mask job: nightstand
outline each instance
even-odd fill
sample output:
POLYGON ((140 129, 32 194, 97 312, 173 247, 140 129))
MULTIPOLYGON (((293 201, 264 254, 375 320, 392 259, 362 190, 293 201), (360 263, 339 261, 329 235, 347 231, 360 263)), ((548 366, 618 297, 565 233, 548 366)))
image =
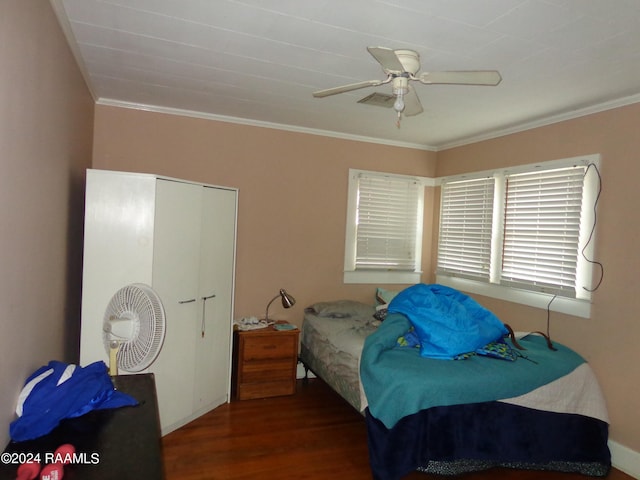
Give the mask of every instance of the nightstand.
POLYGON ((270 326, 262 329, 244 331, 234 330, 234 345, 232 379, 232 397, 241 400, 287 395, 293 395, 296 390, 296 379, 299 329, 279 331, 270 326))

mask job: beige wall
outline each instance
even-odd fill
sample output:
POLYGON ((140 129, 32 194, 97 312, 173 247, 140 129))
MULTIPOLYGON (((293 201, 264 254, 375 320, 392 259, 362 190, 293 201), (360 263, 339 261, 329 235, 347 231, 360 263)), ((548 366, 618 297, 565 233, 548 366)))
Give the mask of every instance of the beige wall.
MULTIPOLYGON (((640 403, 634 389, 640 382, 640 368, 637 363, 640 338, 640 322, 637 315, 640 310, 640 282, 636 276, 640 270, 640 226, 638 208, 640 201, 640 162, 637 155, 640 150, 640 104, 628 106, 524 132, 449 150, 438 153, 437 174, 441 176, 595 153, 601 153, 602 193, 597 211, 596 259, 604 264, 604 279, 602 285, 593 295, 592 317, 587 319, 551 313, 551 336, 576 349, 589 361, 602 385, 610 412, 611 422, 610 438, 640 453, 640 403)), ((546 311, 486 298, 478 299, 516 329, 546 329, 546 311)))
MULTIPOLYGON (((235 317, 262 315, 269 300, 283 287, 297 299, 297 305, 288 311, 274 304, 269 315, 301 324, 304 307, 315 301, 340 298, 351 298, 373 302, 375 285, 343 285, 343 272, 348 174, 349 167, 431 177, 435 174, 435 153, 421 150, 393 147, 266 128, 246 126, 188 117, 97 105, 96 110, 93 168, 145 172, 239 188, 239 201, 235 317)), ((426 235, 423 252, 431 252, 431 237, 426 235)), ((424 271, 431 272, 430 255, 425 254, 424 271)), ((432 221, 431 210, 427 208, 425 223, 429 229, 432 221)), ((431 192, 427 192, 428 202, 432 202, 431 192)))
MULTIPOLYGON (((267 301, 283 286, 299 299, 293 310, 273 309, 274 316, 300 324, 303 307, 316 300, 354 298, 369 302, 375 286, 342 284, 347 170, 352 167, 433 177, 594 153, 602 154, 603 193, 598 206, 597 259, 605 264, 605 281, 594 295, 593 316, 588 320, 555 313, 551 315, 551 336, 577 349, 590 362, 603 386, 611 413, 611 439, 640 452, 640 417, 637 400, 632 400, 628 391, 639 380, 640 370, 633 365, 635 344, 640 338, 640 323, 634 321, 640 298, 635 291, 639 256, 634 248, 639 236, 636 207, 638 196, 635 184, 640 172, 640 164, 632 153, 640 150, 640 138, 633 132, 640 119, 640 105, 636 105, 471 145, 435 153, 220 122, 104 106, 96 107, 93 168, 148 172, 240 188, 236 298, 236 317, 261 314, 267 301)), ((480 301, 517 329, 546 329, 546 311, 481 297, 480 301)), ((424 282, 432 282, 436 238, 431 209, 427 209, 425 235, 424 282)))
MULTIPOLYGON (((635 320, 640 303, 635 276, 640 267, 637 249, 640 231, 637 213, 640 139, 636 131, 640 122, 639 104, 492 140, 436 153, 153 113, 100 106, 95 111, 94 168, 150 172, 240 188, 236 303, 236 317, 262 313, 267 301, 283 286, 300 301, 292 310, 273 309, 273 316, 300 323, 303 307, 313 301, 343 297, 370 301, 375 286, 342 284, 347 169, 356 168, 429 176, 444 175, 601 152, 603 191, 598 211, 597 259, 605 265, 604 283, 594 295, 593 316, 587 320, 557 313, 551 316, 551 333, 555 338, 577 349, 589 360, 603 386, 610 410, 612 439, 640 452, 640 411, 633 389, 640 379, 635 350, 640 337, 640 323, 635 320)), ((3 0, 0 4, 0 220, 3 227, 0 248, 0 325, 3 331, 0 341, 0 444, 4 444, 18 391, 28 373, 51 359, 77 361, 81 267, 83 171, 90 163, 94 105, 46 0, 3 0)), ((547 312, 482 297, 481 301, 518 329, 544 329, 547 312)), ((425 235, 424 281, 432 281, 432 236, 425 235)), ((431 211, 427 209, 426 232, 431 224, 431 211)))
POLYGON ((78 361, 79 327, 84 169, 90 165, 94 104, 69 50, 49 3, 43 0, 1 0, 0 5, 0 226, 0 331, 0 446, 8 441, 8 426, 12 419, 17 397, 26 377, 49 360, 78 361))

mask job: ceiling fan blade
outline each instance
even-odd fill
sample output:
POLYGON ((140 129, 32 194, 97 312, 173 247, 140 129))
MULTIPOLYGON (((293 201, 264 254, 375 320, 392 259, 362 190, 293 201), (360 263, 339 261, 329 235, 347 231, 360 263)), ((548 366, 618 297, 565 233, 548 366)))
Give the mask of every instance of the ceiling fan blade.
POLYGON ((404 72, 404 67, 398 58, 394 50, 384 47, 367 47, 368 52, 380 63, 385 72, 390 73, 388 72, 400 73, 404 72))
POLYGON ((420 101, 415 89, 409 86, 407 95, 405 94, 403 99, 405 104, 405 108, 402 113, 406 116, 412 116, 417 115, 423 112, 423 108, 420 101))
POLYGON ((491 70, 484 71, 476 70, 474 71, 452 71, 430 72, 425 72, 419 75, 418 80, 425 84, 452 84, 469 85, 492 86, 498 85, 502 79, 499 71, 491 70))
POLYGON ((382 85, 383 83, 387 83, 387 80, 383 81, 377 80, 368 80, 370 81, 365 81, 333 88, 317 91, 313 93, 313 97, 320 98, 328 96, 347 92, 367 87, 376 86, 382 85))

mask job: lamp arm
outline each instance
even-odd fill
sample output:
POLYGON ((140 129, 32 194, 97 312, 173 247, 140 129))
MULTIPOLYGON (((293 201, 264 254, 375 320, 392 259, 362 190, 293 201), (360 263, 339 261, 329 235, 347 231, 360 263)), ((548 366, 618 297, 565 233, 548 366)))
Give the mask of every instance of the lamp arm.
POLYGON ((281 296, 279 292, 279 294, 275 296, 271 300, 267 305, 265 315, 265 321, 267 322, 269 321, 268 317, 268 313, 270 305, 278 298, 281 296))

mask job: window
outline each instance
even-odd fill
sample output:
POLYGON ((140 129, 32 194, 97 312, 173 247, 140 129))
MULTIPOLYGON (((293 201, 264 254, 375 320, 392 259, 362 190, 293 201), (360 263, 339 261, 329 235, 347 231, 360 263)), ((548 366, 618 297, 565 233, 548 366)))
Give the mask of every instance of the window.
POLYGON ((489 280, 490 269, 492 224, 495 182, 495 178, 482 178, 465 181, 446 183, 442 186, 441 195, 441 214, 438 259, 438 266, 441 271, 453 273, 468 278, 489 280))
POLYGON ((510 170, 483 173, 474 178, 443 180, 441 191, 441 205, 437 271, 438 282, 476 293, 546 308, 552 300, 557 306, 551 309, 574 315, 589 317, 590 313, 592 263, 589 259, 592 252, 591 235, 595 220, 594 208, 599 186, 599 177, 595 179, 588 175, 590 165, 598 165, 598 155, 528 166, 510 170))
POLYGON ((576 282, 581 206, 583 195, 583 183, 586 167, 579 166, 515 175, 506 177, 506 188, 501 283, 508 285, 547 292, 570 297, 576 297, 576 282))
POLYGON ((424 188, 426 179, 415 177, 357 170, 350 170, 348 210, 345 255, 345 266, 344 279, 345 283, 419 283, 420 275, 423 216, 424 188))

